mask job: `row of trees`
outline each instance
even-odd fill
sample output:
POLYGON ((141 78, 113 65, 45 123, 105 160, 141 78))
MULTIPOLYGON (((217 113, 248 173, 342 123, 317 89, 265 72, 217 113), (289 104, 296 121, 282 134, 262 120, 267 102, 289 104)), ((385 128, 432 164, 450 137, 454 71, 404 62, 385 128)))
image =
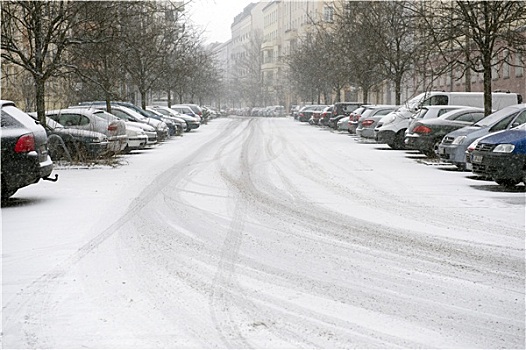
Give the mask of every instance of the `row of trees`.
POLYGON ((18 81, 17 77, 10 77, 9 73, 30 74, 35 88, 34 95, 38 117, 44 123, 46 87, 48 82, 60 79, 64 85, 69 83, 70 103, 80 100, 101 99, 108 101, 128 98, 129 91, 138 91, 144 109, 147 99, 147 94, 153 91, 164 91, 170 104, 172 99, 196 101, 215 93, 214 89, 219 89, 220 75, 214 65, 213 58, 202 46, 199 33, 191 27, 185 17, 183 1, 67 1, 3 1, 1 8, 1 51, 3 78, 18 81), (12 64, 21 69, 13 70, 3 69, 12 64))
POLYGON ((380 83, 388 82, 394 86, 396 104, 400 104, 403 85, 409 74, 415 74, 423 77, 424 89, 430 90, 434 78, 454 70, 460 70, 469 90, 470 74, 481 72, 484 77, 485 107, 487 115, 491 112, 492 67, 504 64, 525 66, 526 38, 526 7, 522 1, 402 1, 345 1, 341 11, 337 12, 333 24, 321 23, 315 25, 316 30, 305 38, 297 50, 289 58, 290 76, 299 95, 309 99, 313 93, 319 95, 337 93, 336 99, 340 100, 339 92, 345 83, 363 90, 365 102, 371 88, 380 83))

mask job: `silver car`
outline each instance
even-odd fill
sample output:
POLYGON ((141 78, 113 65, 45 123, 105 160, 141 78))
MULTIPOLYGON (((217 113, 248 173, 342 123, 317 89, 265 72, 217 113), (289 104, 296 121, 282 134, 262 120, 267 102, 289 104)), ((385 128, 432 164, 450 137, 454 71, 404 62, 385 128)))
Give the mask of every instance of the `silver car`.
POLYGON ((66 128, 72 128, 98 132, 107 136, 109 144, 108 147, 108 151, 115 153, 119 153, 124 150, 128 142, 128 137, 126 133, 126 126, 124 122, 120 120, 109 121, 101 117, 100 114, 103 111, 89 108, 69 108, 65 109, 46 111, 46 116, 62 125, 66 128))

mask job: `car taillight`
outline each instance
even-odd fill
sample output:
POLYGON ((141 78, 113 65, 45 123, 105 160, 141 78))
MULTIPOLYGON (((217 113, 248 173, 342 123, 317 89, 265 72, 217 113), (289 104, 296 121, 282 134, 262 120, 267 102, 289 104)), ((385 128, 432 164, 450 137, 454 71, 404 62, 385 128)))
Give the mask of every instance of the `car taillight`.
POLYGON ((369 120, 367 119, 363 121, 362 124, 363 127, 367 127, 373 124, 374 122, 374 120, 369 120))
POLYGON ((31 134, 27 134, 23 135, 18 139, 16 144, 14 150, 17 153, 24 153, 32 151, 35 151, 35 142, 34 135, 30 133, 31 134))
POLYGON ((118 130, 118 126, 115 124, 109 124, 108 127, 108 131, 116 131, 118 130))
POLYGON ((431 133, 432 130, 428 127, 423 125, 418 125, 420 126, 415 127, 413 131, 414 133, 423 134, 427 134, 431 133))

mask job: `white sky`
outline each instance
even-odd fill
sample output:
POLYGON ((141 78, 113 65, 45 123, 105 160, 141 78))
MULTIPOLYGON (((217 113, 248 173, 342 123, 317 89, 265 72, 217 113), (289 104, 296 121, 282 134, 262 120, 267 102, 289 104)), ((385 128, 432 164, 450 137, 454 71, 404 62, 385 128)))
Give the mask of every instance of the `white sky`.
POLYGON ((249 4, 253 2, 258 2, 258 0, 193 0, 188 6, 190 10, 191 21, 197 25, 200 29, 204 31, 205 43, 218 42, 227 42, 231 37, 231 33, 230 28, 234 18, 237 15, 249 4))

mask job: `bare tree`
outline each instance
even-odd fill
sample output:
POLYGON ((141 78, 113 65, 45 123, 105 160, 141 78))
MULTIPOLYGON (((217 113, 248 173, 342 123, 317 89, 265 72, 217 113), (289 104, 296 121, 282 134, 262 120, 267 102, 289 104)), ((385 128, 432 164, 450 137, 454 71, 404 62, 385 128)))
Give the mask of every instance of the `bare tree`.
POLYGON ((122 49, 120 56, 126 71, 141 95, 141 102, 142 108, 146 108, 147 94, 158 80, 166 74, 166 60, 170 57, 170 53, 174 48, 174 42, 177 37, 178 28, 173 20, 166 15, 178 10, 177 5, 170 2, 126 2, 121 4, 120 8, 121 20, 120 18, 122 49))
POLYGON ((383 68, 383 56, 379 54, 377 43, 377 39, 363 20, 364 12, 368 10, 369 4, 364 2, 356 2, 354 1, 345 3, 340 12, 336 13, 336 31, 338 34, 336 48, 341 59, 343 67, 348 68, 343 70, 347 76, 347 82, 352 85, 360 87, 363 93, 363 101, 367 103, 369 96, 369 91, 374 86, 387 78, 383 68))
POLYGON ((86 9, 87 2, 65 1, 3 1, 1 8, 1 57, 4 61, 18 66, 29 72, 34 79, 37 115, 41 123, 45 125, 45 84, 48 79, 61 75, 73 69, 67 59, 67 52, 71 47, 75 47, 86 41, 86 31, 74 31, 74 27, 88 27, 89 23, 82 20, 79 14, 86 9))
MULTIPOLYGON (((427 41, 432 44, 435 50, 447 64, 463 67, 463 73, 467 74, 472 71, 482 73, 484 77, 484 97, 485 113, 490 115, 492 108, 492 100, 491 95, 492 89, 493 67, 498 67, 505 63, 513 65, 512 58, 518 56, 525 57, 521 55, 526 51, 526 7, 523 1, 441 1, 427 4, 424 12, 419 12, 422 7, 415 10, 419 17, 426 25, 428 32, 427 41)), ((525 61, 518 64, 524 65, 525 61)))
POLYGON ((391 1, 379 2, 368 2, 363 6, 360 7, 361 13, 362 24, 369 33, 368 37, 375 45, 375 55, 378 55, 383 67, 382 71, 386 78, 393 82, 395 89, 395 104, 401 104, 401 88, 405 75, 413 69, 414 58, 420 48, 415 40, 415 34, 411 22, 410 12, 407 9, 407 1, 391 1))

